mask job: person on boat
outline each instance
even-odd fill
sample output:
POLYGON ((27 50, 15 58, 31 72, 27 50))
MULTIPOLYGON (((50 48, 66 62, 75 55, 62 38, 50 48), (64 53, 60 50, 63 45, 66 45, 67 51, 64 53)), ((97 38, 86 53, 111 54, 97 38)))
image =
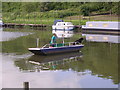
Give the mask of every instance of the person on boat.
POLYGON ((56 41, 57 37, 58 36, 54 33, 51 39, 50 45, 51 44, 54 48, 56 41))

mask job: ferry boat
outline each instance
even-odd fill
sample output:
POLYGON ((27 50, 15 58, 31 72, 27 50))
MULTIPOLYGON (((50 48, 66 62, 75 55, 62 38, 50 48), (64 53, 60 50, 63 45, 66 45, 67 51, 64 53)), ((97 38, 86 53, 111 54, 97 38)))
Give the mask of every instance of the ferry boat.
POLYGON ((120 31, 120 25, 119 27, 120 23, 120 22, 108 21, 88 21, 87 23, 86 21, 86 25, 82 25, 82 30, 88 30, 101 31, 116 31, 114 32, 118 31, 116 32, 120 31))
POLYGON ((63 53, 72 52, 79 51, 80 49, 81 48, 85 46, 82 44, 78 44, 78 42, 68 42, 70 43, 65 43, 57 44, 57 43, 51 46, 51 44, 47 44, 45 45, 41 48, 29 48, 27 49, 36 55, 42 55, 55 54, 63 53))

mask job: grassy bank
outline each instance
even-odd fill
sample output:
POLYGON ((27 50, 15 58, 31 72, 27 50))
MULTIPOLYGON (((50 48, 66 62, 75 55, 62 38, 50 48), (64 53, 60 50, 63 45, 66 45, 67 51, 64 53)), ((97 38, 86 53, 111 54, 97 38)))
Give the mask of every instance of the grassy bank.
POLYGON ((119 15, 119 6, 120 4, 117 2, 3 2, 2 5, 2 14, 3 22, 6 23, 11 23, 28 24, 43 24, 52 25, 54 21, 54 20, 58 19, 62 19, 65 21, 69 21, 73 23, 75 25, 82 25, 86 23, 86 21, 90 21, 88 20, 95 21, 116 21, 118 20, 117 16, 113 16, 116 15, 119 15), (114 14, 115 15, 111 15, 110 14, 114 14), (105 14, 109 14, 110 15, 107 15, 105 14), (92 16, 95 15, 97 16, 92 16))
POLYGON ((116 15, 103 15, 87 16, 83 16, 78 14, 80 13, 75 11, 73 14, 73 11, 61 10, 62 11, 58 11, 54 12, 56 11, 42 12, 33 12, 28 14, 19 12, 20 13, 13 12, 9 12, 3 13, 3 22, 6 23, 11 23, 26 24, 39 24, 52 25, 54 21, 55 20, 59 19, 63 19, 65 21, 71 22, 75 25, 83 25, 88 21, 118 21, 118 16, 116 15))

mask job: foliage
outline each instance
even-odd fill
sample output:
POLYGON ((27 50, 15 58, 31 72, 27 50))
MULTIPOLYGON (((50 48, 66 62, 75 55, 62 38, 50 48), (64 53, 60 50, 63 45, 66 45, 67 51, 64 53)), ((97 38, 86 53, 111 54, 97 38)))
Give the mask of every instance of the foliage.
MULTIPOLYGON (((25 3, 21 2, 3 2, 2 6, 3 12, 12 12, 10 11, 19 12, 17 11, 21 12, 21 11, 25 13, 36 12, 44 12, 54 10, 62 10, 74 8, 75 9, 77 8, 81 10, 81 11, 84 15, 88 15, 88 12, 98 11, 102 10, 107 11, 109 11, 113 9, 118 7, 118 3, 117 5, 116 2, 89 2, 85 3, 81 2, 23 2, 25 3)), ((115 13, 117 13, 117 11, 112 12, 115 13)))
MULTIPOLYGON (((118 7, 119 7, 117 2, 84 2, 86 3, 82 2, 23 2, 3 2, 2 5, 2 14, 3 22, 6 23, 26 23, 32 24, 36 23, 37 24, 52 24, 55 18, 56 19, 63 19, 67 17, 76 16, 78 15, 82 16, 89 16, 95 14, 103 14, 108 13, 108 14, 112 13, 113 14, 117 14, 118 16, 119 12, 118 7)), ((72 20, 74 23, 79 24, 82 22, 78 21, 81 19, 73 20, 72 20)), ((83 20, 82 23, 86 21, 83 20)))

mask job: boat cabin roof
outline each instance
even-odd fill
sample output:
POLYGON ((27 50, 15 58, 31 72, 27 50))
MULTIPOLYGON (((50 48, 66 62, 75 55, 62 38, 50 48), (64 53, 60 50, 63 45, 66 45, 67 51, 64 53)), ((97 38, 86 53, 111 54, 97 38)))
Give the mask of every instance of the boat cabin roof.
POLYGON ((55 26, 57 22, 65 22, 62 20, 55 20, 54 23, 55 26))
POLYGON ((70 22, 58 22, 55 24, 61 26, 66 25, 74 25, 70 22))

